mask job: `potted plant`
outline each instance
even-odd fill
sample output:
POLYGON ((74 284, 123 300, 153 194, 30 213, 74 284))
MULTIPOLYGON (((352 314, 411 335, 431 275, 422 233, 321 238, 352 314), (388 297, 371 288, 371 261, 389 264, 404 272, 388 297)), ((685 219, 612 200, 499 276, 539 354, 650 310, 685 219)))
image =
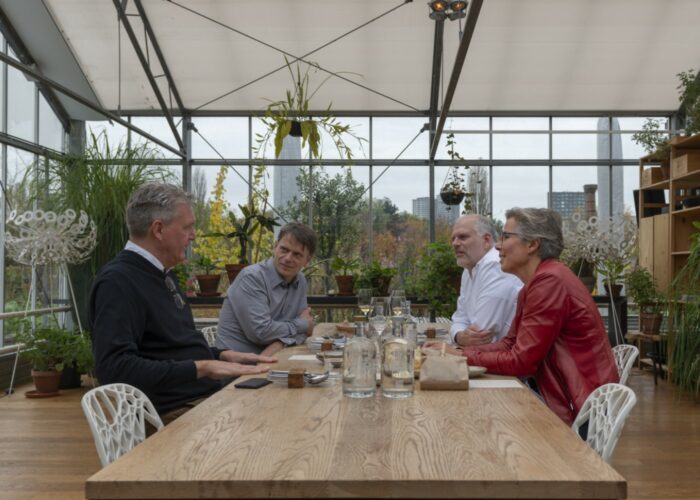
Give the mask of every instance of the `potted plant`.
POLYGON ((690 251, 686 262, 672 282, 671 288, 672 298, 674 302, 672 322, 673 337, 669 345, 671 359, 669 367, 672 381, 682 389, 688 391, 696 398, 700 397, 700 248, 700 221, 691 221, 696 232, 690 235, 690 251))
POLYGON ((456 303, 460 290, 461 278, 463 270, 456 262, 454 251, 448 243, 442 242, 429 244, 418 264, 418 271, 415 286, 415 292, 418 297, 426 300, 430 303, 433 314, 440 316, 450 316, 456 308, 456 303))
POLYGON ((360 262, 358 258, 348 259, 337 256, 331 261, 331 268, 335 274, 335 278, 338 288, 338 295, 345 296, 353 295, 355 277, 352 273, 358 269, 360 262))
POLYGON ((614 298, 616 298, 620 296, 623 284, 625 272, 627 267, 626 262, 620 259, 612 257, 608 257, 599 261, 597 268, 598 273, 603 277, 604 292, 614 298))
MULTIPOLYGON (((452 165, 449 168, 444 182, 440 190, 440 196, 442 200, 448 207, 452 205, 459 205, 466 196, 466 189, 464 186, 464 176, 459 170, 459 165, 452 165)), ((448 150, 448 154, 451 160, 458 161, 464 161, 463 157, 455 150, 455 146, 454 133, 449 133, 446 138, 446 145, 448 150)), ((469 167, 465 166, 466 170, 469 167)))
POLYGON ((313 65, 307 65, 306 71, 302 72, 298 63, 293 67, 285 56, 285 60, 293 83, 293 90, 287 90, 285 99, 270 102, 262 119, 266 129, 264 133, 256 135, 256 145, 254 151, 256 155, 264 153, 269 141, 273 140, 275 158, 279 158, 282 149, 284 138, 290 135, 302 138, 302 149, 308 142, 311 158, 321 158, 321 131, 325 132, 333 142, 341 158, 351 160, 353 156, 352 151, 345 141, 345 137, 350 137, 356 139, 361 148, 363 139, 354 134, 350 125, 342 124, 332 113, 330 104, 323 113, 313 116, 310 111, 310 101, 318 91, 332 75, 327 76, 313 91, 309 89, 310 81, 309 72, 313 65))
POLYGON ((573 261, 565 261, 574 274, 580 279, 589 292, 592 292, 595 287, 596 278, 595 275, 595 268, 590 262, 583 258, 579 258, 573 261))
POLYGON ((47 397, 57 395, 63 369, 67 366, 75 364, 77 369, 83 373, 91 370, 93 361, 90 340, 84 335, 53 326, 39 327, 33 331, 29 330, 16 333, 17 342, 24 345, 20 355, 32 363, 32 375, 36 389, 27 393, 29 397, 47 397))
POLYGON ((627 273, 625 280, 627 294, 639 308, 640 329, 642 333, 653 334, 658 334, 660 329, 663 316, 662 313, 666 303, 665 299, 659 291, 650 272, 645 268, 639 266, 627 273))
MULTIPOLYGON (((204 236, 214 236, 237 240, 239 250, 238 253, 238 263, 232 264, 225 264, 229 282, 232 283, 243 268, 249 264, 248 252, 250 247, 254 245, 254 235, 259 231, 265 230, 272 232, 275 226, 279 225, 275 219, 271 218, 260 212, 252 201, 247 205, 239 205, 242 214, 241 218, 237 218, 235 214, 230 210, 228 214, 228 219, 233 230, 227 233, 210 233, 204 236)), ((258 237, 262 237, 261 233, 258 237)))
POLYGON ((214 271, 218 268, 210 258, 205 256, 200 256, 195 263, 198 272, 195 276, 199 286, 199 291, 197 294, 200 296, 209 297, 218 295, 218 286, 220 281, 221 275, 220 273, 214 274, 214 271))
POLYGON ((383 267, 380 262, 376 260, 373 260, 368 266, 364 268, 360 277, 356 282, 356 285, 361 288, 373 288, 380 296, 384 296, 388 295, 388 291, 392 278, 396 275, 397 271, 393 268, 383 267))
MULTIPOLYGON (((632 135, 632 141, 641 146, 645 151, 650 159, 659 161, 667 166, 670 162, 670 146, 668 134, 662 131, 664 122, 659 119, 648 118, 644 123, 641 130, 632 135)), ((667 170, 665 175, 669 176, 667 170)))
MULTIPOLYGON (((650 160, 656 160, 661 163, 662 175, 664 179, 669 179, 670 153, 670 144, 667 132, 663 131, 664 120, 648 118, 642 126, 642 130, 632 135, 632 141, 644 148, 650 160)), ((684 135, 691 135, 700 132, 700 84, 693 69, 676 74, 679 80, 677 88, 679 95, 679 100, 685 116, 684 135)))

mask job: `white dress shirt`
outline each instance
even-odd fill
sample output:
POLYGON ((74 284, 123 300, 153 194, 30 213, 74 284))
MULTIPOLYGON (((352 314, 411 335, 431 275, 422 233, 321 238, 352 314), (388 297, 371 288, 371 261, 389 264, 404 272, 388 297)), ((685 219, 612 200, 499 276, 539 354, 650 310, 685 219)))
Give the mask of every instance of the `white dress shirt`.
POLYGON ((135 243, 128 239, 124 249, 130 251, 137 253, 148 261, 158 269, 162 272, 165 272, 166 270, 164 266, 160 261, 160 260, 147 250, 135 243))
POLYGON ((465 269, 462 275, 460 293, 457 303, 457 309, 452 317, 452 326, 449 332, 453 342, 457 333, 464 330, 474 323, 480 329, 488 329, 493 330, 497 333, 491 342, 496 342, 507 334, 515 313, 518 294, 523 284, 515 275, 504 273, 501 269, 498 253, 493 247, 480 259, 471 271, 465 269))

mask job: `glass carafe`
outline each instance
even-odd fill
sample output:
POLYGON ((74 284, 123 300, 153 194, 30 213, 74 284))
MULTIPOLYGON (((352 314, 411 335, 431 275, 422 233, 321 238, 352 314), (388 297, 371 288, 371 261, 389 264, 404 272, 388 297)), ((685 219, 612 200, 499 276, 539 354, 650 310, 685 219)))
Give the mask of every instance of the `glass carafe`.
POLYGON ((374 396, 376 391, 376 378, 377 352, 375 342, 364 335, 363 324, 358 324, 355 331, 355 335, 347 340, 343 353, 343 394, 348 397, 355 398, 364 398, 374 396))
MULTIPOLYGON (((414 348, 408 340, 397 335, 394 330, 394 334, 383 343, 382 350, 382 370, 381 374, 382 394, 385 397, 395 399, 411 397, 414 391, 414 348)), ((398 335, 402 335, 400 328, 398 335)))

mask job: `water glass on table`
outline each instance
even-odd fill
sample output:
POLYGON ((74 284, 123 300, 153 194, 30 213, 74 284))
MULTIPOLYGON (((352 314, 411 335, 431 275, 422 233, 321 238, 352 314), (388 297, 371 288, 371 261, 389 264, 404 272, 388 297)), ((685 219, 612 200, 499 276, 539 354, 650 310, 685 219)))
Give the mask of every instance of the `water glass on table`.
POLYGON ((393 290, 390 297, 390 303, 392 315, 397 316, 402 313, 402 303, 406 300, 405 291, 403 290, 393 290))
POLYGON ((372 289, 358 289, 357 294, 358 303, 358 307, 361 311, 363 315, 367 318, 371 307, 372 301, 372 289))

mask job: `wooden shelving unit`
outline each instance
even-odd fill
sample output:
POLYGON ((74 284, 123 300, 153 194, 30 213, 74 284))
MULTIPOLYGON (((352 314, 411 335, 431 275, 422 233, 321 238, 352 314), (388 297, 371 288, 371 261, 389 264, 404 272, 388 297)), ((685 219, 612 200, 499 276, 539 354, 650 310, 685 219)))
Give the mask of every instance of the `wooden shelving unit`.
POLYGON ((696 155, 700 155, 700 134, 685 138, 674 138, 671 143, 670 163, 658 160, 651 155, 640 158, 640 197, 639 201, 640 213, 640 264, 650 270, 659 286, 664 290, 669 287, 674 277, 687 261, 690 245, 690 236, 695 230, 692 225, 692 221, 700 221, 700 169, 680 173, 677 167, 681 165, 688 165, 690 169, 700 166, 696 155), (648 183, 649 179, 660 177, 644 171, 651 168, 664 169, 664 180, 648 183), (689 161, 685 161, 684 155, 688 155, 689 161), (687 206, 697 202, 699 206, 687 206))
MULTIPOLYGON (((692 224, 695 220, 700 222, 700 134, 689 137, 672 139, 671 144, 670 164, 667 165, 650 155, 640 159, 640 180, 639 203, 640 212, 639 239, 639 262, 651 272, 661 290, 668 290, 674 278, 686 263, 690 252, 690 235, 697 231, 692 224), (664 171, 648 172, 649 168, 668 169, 664 171), (662 181, 656 180, 664 173, 662 181)), ((669 327, 668 338, 668 353, 673 347, 673 332, 669 327)), ((670 369, 663 365, 662 370, 670 369)))

